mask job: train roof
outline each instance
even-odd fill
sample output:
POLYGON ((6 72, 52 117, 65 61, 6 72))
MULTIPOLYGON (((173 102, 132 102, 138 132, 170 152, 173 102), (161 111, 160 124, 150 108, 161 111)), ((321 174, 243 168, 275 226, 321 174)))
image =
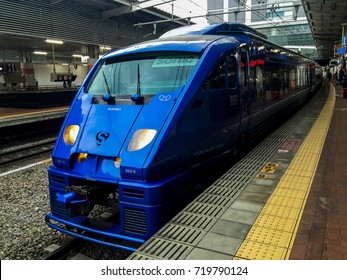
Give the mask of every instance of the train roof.
POLYGON ((236 23, 217 23, 215 24, 207 24, 201 25, 199 24, 186 26, 174 29, 167 32, 157 39, 136 44, 119 50, 113 51, 105 55, 104 58, 115 57, 113 56, 123 55, 146 52, 165 51, 177 51, 200 52, 206 48, 210 44, 222 38, 227 39, 228 43, 234 44, 238 46, 242 43, 247 43, 255 38, 279 49, 287 51, 293 54, 307 59, 311 59, 299 53, 294 52, 274 43, 267 41, 267 36, 244 24, 236 23))
POLYGON ((197 35, 233 35, 237 32, 241 32, 251 34, 262 38, 267 40, 267 36, 258 31, 253 28, 241 23, 227 23, 223 23, 209 24, 201 24, 191 25, 173 29, 163 34, 160 38, 165 38, 178 36, 197 35))
MULTIPOLYGON (((254 29, 244 24, 234 23, 218 23, 214 24, 199 24, 186 26, 174 29, 167 32, 157 39, 150 41, 144 42, 111 52, 104 57, 108 57, 133 53, 149 51, 160 51, 171 50, 196 52, 200 52, 208 46, 212 42, 226 36, 231 38, 237 34, 244 34, 259 37, 266 40, 266 36, 260 33, 254 29)), ((238 39, 228 39, 231 41, 237 43, 238 39)))
POLYGON ((189 35, 185 36, 178 36, 167 38, 161 38, 151 41, 149 41, 130 46, 119 50, 113 51, 105 55, 105 58, 115 56, 133 53, 136 53, 150 51, 179 51, 196 52, 200 52, 204 49, 211 43, 215 41, 224 36, 217 36, 195 35, 189 35))

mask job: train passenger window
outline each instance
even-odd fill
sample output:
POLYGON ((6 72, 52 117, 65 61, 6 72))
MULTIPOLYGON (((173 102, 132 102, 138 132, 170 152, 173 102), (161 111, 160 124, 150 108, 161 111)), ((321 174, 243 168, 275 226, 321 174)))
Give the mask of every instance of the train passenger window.
POLYGON ((241 72, 239 78, 240 87, 246 87, 247 85, 247 64, 248 66, 247 53, 245 52, 241 52, 241 72))
POLYGON ((208 76, 204 83, 204 90, 212 90, 230 88, 236 88, 236 70, 237 68, 236 59, 234 55, 230 55, 226 57, 226 59, 218 63, 217 65, 208 76))
POLYGON ((208 76, 204 84, 204 89, 206 90, 225 89, 226 87, 226 65, 225 61, 221 61, 223 62, 218 63, 216 67, 213 70, 208 76))
POLYGON ((228 82, 228 88, 236 88, 236 68, 237 70, 236 63, 236 59, 234 55, 231 55, 227 57, 227 64, 228 82))
POLYGON ((264 76, 263 69, 259 66, 257 66, 255 70, 255 74, 256 92, 256 100, 255 100, 257 103, 262 102, 264 102, 266 99, 264 87, 264 81, 263 74, 264 76))

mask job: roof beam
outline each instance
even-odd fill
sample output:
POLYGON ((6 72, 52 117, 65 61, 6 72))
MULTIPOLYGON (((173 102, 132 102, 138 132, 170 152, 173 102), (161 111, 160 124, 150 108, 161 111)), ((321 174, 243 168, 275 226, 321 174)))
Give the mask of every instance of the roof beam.
POLYGON ((62 0, 53 0, 52 2, 51 0, 51 5, 52 5, 59 4, 57 3, 64 1, 62 0))
MULTIPOLYGON (((137 4, 131 3, 130 1, 126 0, 112 0, 114 1, 125 6, 130 7, 130 11, 126 13, 134 12, 138 10, 140 10, 147 13, 158 17, 167 20, 172 20, 172 17, 169 17, 162 14, 158 12, 145 8, 144 9, 142 8, 137 4)), ((107 14, 107 12, 104 12, 102 16, 106 18, 108 18, 112 16, 116 16, 120 12, 118 11, 114 11, 116 15, 112 15, 112 13, 107 14)), ((179 21, 174 21, 177 23, 181 25, 187 25, 186 23, 179 21)), ((165 1, 168 2, 173 2, 171 1, 165 1)))
POLYGON ((121 7, 120 7, 109 10, 102 12, 102 17, 103 19, 107 19, 112 17, 116 17, 123 14, 131 13, 132 11, 131 6, 123 6, 121 7))

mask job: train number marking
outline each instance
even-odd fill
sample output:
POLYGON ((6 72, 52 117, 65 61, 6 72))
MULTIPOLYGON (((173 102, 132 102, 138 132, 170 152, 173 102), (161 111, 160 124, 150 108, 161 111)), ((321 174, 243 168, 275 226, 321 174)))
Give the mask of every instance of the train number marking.
POLYGON ((171 95, 160 95, 159 98, 160 101, 165 102, 169 101, 171 99, 171 95))
POLYGON ((125 169, 125 173, 132 174, 136 174, 136 170, 134 169, 127 169, 129 168, 125 169))
POLYGON ((98 146, 101 146, 103 143, 104 142, 107 140, 110 135, 110 133, 108 132, 98 132, 96 135, 96 141, 98 146))

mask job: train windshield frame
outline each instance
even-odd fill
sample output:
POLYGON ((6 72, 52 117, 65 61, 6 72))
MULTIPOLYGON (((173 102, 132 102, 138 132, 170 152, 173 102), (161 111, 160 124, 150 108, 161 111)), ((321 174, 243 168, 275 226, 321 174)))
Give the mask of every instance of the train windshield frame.
POLYGON ((149 53, 145 54, 137 54, 105 58, 102 63, 87 89, 86 92, 95 95, 100 95, 109 94, 116 97, 130 96, 134 94, 148 95, 148 96, 163 92, 168 93, 176 91, 181 87, 187 84, 200 58, 200 53, 184 52, 163 52, 154 54, 149 53))

